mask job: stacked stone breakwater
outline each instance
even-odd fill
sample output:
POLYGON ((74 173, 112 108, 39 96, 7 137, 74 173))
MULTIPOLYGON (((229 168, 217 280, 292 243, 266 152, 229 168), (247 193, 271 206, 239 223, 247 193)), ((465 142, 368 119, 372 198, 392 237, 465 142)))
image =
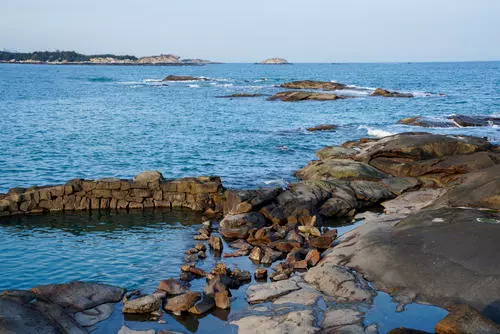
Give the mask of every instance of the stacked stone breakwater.
POLYGON ((184 208, 211 213, 222 210, 223 188, 220 178, 207 176, 167 180, 158 171, 148 171, 137 175, 132 180, 113 178, 106 178, 95 180, 74 179, 62 185, 21 188, 11 188, 7 194, 0 194, 0 216, 6 216, 18 214, 30 214, 54 211, 72 211, 99 210, 103 211, 154 208, 184 208))

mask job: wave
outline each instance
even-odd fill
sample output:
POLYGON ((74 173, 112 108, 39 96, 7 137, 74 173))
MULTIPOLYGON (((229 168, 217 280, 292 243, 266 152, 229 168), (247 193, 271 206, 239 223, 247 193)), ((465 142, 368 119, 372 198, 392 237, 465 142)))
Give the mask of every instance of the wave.
POLYGON ((164 80, 162 79, 154 79, 146 78, 148 79, 144 79, 143 82, 161 82, 164 80))
POLYGON ((193 88, 200 88, 200 85, 196 84, 191 84, 189 85, 188 86, 188 87, 193 88))
POLYGON ((377 137, 378 138, 389 136, 396 134, 397 133, 390 132, 385 130, 373 128, 366 126, 359 126, 358 129, 362 130, 366 130, 368 135, 377 137))

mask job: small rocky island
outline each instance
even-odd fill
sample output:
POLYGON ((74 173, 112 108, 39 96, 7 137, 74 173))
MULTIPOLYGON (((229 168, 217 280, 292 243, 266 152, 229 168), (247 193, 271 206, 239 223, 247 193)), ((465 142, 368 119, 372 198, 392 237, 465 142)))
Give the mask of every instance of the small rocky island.
MULTIPOLYGON (((238 333, 378 333, 377 324, 364 325, 365 311, 373 306, 375 296, 382 291, 391 295, 400 311, 413 302, 433 304, 448 310, 449 314, 435 325, 435 333, 499 333, 500 266, 496 255, 500 250, 500 148, 479 137, 442 135, 418 132, 394 135, 379 139, 366 138, 320 149, 316 154, 318 158, 296 172, 298 180, 284 188, 245 190, 224 189, 218 177, 204 177, 167 180, 158 172, 144 172, 131 179, 73 180, 63 185, 48 187, 15 188, 0 196, 0 215, 5 215, 80 210, 126 210, 162 207, 186 207, 203 212, 206 218, 204 225, 193 238, 192 247, 186 250, 179 277, 159 278, 158 289, 152 294, 142 294, 100 284, 78 282, 34 287, 30 290, 6 290, 0 296, 0 332, 58 332, 85 333, 93 325, 110 317, 113 312, 147 316, 156 323, 164 312, 176 315, 202 316, 212 310, 228 310, 233 302, 230 292, 248 283, 252 277, 263 282, 247 286, 245 297, 249 305, 245 310, 230 315, 227 323, 238 327, 238 333), (208 249, 222 258, 245 257, 260 266, 253 272, 228 267, 222 260, 207 272, 197 265, 206 258, 208 249), (346 217, 365 222, 343 235, 322 223, 334 217, 346 217), (205 279, 204 289, 191 290, 188 281, 205 279), (384 210, 369 210, 380 205, 384 210), (223 240, 227 241, 229 249, 225 250, 223 240)), ((399 329, 395 333, 416 333, 410 329, 399 329)), ((124 325, 119 333, 132 333, 124 325)))
POLYGON ((286 59, 282 58, 270 58, 264 60, 257 64, 272 65, 279 65, 290 64, 286 59))

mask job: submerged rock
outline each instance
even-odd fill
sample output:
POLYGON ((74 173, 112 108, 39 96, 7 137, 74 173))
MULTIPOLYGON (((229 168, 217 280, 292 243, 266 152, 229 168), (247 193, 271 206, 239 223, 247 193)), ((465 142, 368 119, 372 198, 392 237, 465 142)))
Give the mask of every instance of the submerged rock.
POLYGON ((280 92, 272 96, 267 99, 269 101, 279 100, 287 102, 292 102, 308 100, 325 101, 343 99, 347 98, 347 97, 329 93, 312 92, 296 91, 288 91, 284 92, 280 92))
POLYGON ((185 312, 195 305, 196 302, 201 299, 201 294, 198 292, 187 292, 187 293, 176 296, 168 299, 164 306, 165 311, 166 311, 176 314, 174 315, 179 315, 183 312, 185 312))
POLYGON ((224 96, 217 96, 217 98, 230 98, 228 99, 237 98, 244 98, 259 97, 263 96, 263 94, 253 93, 237 93, 233 94, 224 96))

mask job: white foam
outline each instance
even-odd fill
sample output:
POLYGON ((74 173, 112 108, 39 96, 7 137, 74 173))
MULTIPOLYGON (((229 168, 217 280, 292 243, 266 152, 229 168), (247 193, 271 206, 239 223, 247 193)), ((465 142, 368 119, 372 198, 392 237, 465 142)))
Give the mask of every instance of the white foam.
POLYGON ((197 84, 191 84, 189 85, 188 86, 188 87, 193 88, 198 88, 201 86, 197 84))
POLYGON ((378 138, 389 136, 396 134, 385 130, 377 129, 365 126, 361 126, 357 129, 363 129, 367 130, 367 134, 371 136, 374 136, 378 138))
POLYGON ((152 79, 146 78, 148 79, 144 79, 143 82, 160 82, 163 80, 161 79, 152 79))

